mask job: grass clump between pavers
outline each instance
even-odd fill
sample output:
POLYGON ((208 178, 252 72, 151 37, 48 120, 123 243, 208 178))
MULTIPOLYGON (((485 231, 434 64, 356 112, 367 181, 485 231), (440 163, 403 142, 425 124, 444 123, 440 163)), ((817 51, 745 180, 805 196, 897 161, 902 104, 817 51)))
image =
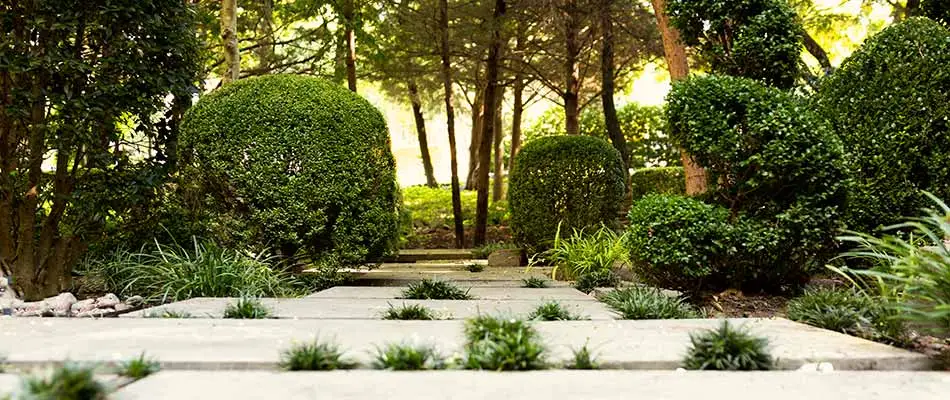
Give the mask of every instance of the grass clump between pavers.
POLYGON ((774 360, 768 350, 768 339, 755 336, 745 330, 731 326, 725 319, 718 328, 695 334, 690 335, 691 345, 683 362, 683 368, 691 370, 757 371, 762 370, 771 370, 774 366, 774 360))
POLYGON ((620 283, 620 278, 613 270, 607 269, 600 270, 596 270, 580 275, 573 284, 574 288, 586 294, 591 293, 594 289, 602 287, 617 287, 620 283))
POLYGON ((583 370, 594 370, 599 369, 599 364, 594 356, 589 349, 587 344, 578 349, 573 350, 573 358, 571 362, 566 365, 566 369, 583 370))
POLYGON ((887 299, 871 297, 852 289, 839 289, 820 288, 806 290, 804 294, 789 301, 787 308, 787 317, 792 320, 825 329, 853 335, 872 340, 895 344, 900 344, 907 341, 906 329, 902 321, 895 317, 897 312, 887 299))
POLYGON ((400 307, 396 307, 390 304, 388 310, 383 314, 382 319, 387 320, 434 320, 438 319, 433 311, 429 308, 420 304, 404 304, 400 307))
POLYGON ((465 346, 465 354, 460 364, 466 369, 479 370, 506 371, 537 370, 546 368, 545 355, 546 350, 536 332, 526 321, 499 317, 479 316, 465 321, 465 335, 467 342, 465 346))
POLYGON ((416 346, 404 344, 397 344, 393 343, 377 349, 377 353, 373 365, 377 369, 393 370, 397 371, 418 370, 437 370, 446 368, 446 364, 443 358, 433 346, 416 346))
POLYGON ((477 263, 468 263, 466 267, 469 272, 476 273, 483 272, 485 269, 485 265, 477 263))
POLYGON ((430 279, 426 278, 416 282, 410 283, 406 289, 402 292, 402 298, 407 299, 436 300, 469 300, 473 299, 468 290, 463 290, 453 283, 446 281, 435 279, 430 279))
POLYGON ((144 353, 138 357, 118 364, 116 368, 116 374, 125 377, 137 380, 144 378, 161 370, 160 363, 155 360, 146 357, 144 353))
POLYGON ((229 319, 264 319, 271 318, 271 312, 259 299, 253 298, 242 297, 236 303, 228 304, 224 311, 224 318, 229 319))
POLYGON ((555 300, 541 304, 526 317, 530 320, 549 321, 556 321, 579 320, 584 319, 582 316, 572 313, 565 307, 555 300))
POLYGON ((614 290, 603 295, 600 300, 604 303, 614 312, 623 319, 630 320, 659 319, 680 319, 697 318, 702 315, 681 297, 668 296, 658 289, 647 287, 628 287, 614 290))
POLYGON ((174 319, 178 319, 193 318, 192 314, 186 311, 168 310, 163 310, 159 311, 155 311, 147 313, 143 316, 146 318, 153 318, 174 319))
POLYGON ((21 398, 26 399, 49 400, 106 400, 109 391, 104 385, 96 380, 93 368, 71 364, 66 364, 53 370, 44 376, 32 376, 25 379, 22 392, 21 398))
POLYGON ((531 276, 533 277, 523 278, 522 281, 522 286, 525 288, 548 288, 548 280, 543 278, 537 277, 531 276))
POLYGON ((312 342, 295 344, 289 349, 282 352, 281 359, 279 364, 280 368, 289 371, 324 371, 354 369, 359 365, 355 362, 345 359, 342 349, 336 344, 329 342, 318 340, 312 342))

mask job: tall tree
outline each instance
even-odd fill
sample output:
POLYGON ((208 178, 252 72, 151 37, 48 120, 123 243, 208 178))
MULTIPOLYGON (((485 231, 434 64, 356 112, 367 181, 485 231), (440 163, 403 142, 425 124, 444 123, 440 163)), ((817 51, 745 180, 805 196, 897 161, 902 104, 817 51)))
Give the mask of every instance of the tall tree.
POLYGON ((415 81, 408 82, 408 90, 417 132, 418 141, 420 146, 420 152, 426 178, 426 185, 433 188, 439 186, 434 175, 434 170, 428 148, 428 143, 425 125, 425 120, 422 108, 422 103, 419 94, 419 90, 415 81))
MULTIPOLYGON (((685 80, 689 74, 689 68, 686 53, 686 49, 681 40, 679 31, 670 24, 669 17, 666 12, 666 0, 651 0, 657 20, 657 24, 661 32, 664 51, 669 73, 672 81, 685 80)), ((686 179, 686 193, 691 196, 707 192, 707 175, 705 169, 697 163, 691 155, 680 149, 681 158, 684 168, 686 179)))
POLYGON ((448 7, 447 0, 439 0, 439 19, 441 72, 443 82, 445 103, 447 119, 447 128, 450 150, 450 160, 453 212, 456 243, 456 248, 462 248, 465 242, 461 202, 460 184, 459 180, 454 115, 452 69, 450 55, 448 7))
POLYGON ((564 68, 565 89, 562 94, 565 109, 566 131, 568 135, 579 135, 580 131, 579 120, 580 110, 579 97, 581 83, 578 59, 581 51, 580 32, 583 26, 580 20, 581 9, 577 6, 577 0, 564 0, 560 8, 561 15, 563 19, 563 44, 565 49, 564 68))
POLYGON ((526 39, 526 23, 519 21, 515 36, 515 48, 513 53, 513 57, 518 58, 511 64, 515 65, 516 70, 512 84, 513 97, 510 150, 507 172, 509 176, 513 167, 516 156, 520 149, 522 141, 522 121, 525 103, 524 94, 526 82, 525 74, 522 69, 517 67, 523 63, 524 43, 526 39))
MULTIPOLYGON (((477 195, 475 228, 473 246, 479 246, 485 244, 486 239, 489 198, 488 197, 488 183, 490 159, 495 118, 495 106, 485 107, 479 150, 479 163, 481 167, 478 173, 478 191, 477 195)), ((486 66, 486 84, 484 97, 487 103, 491 104, 491 99, 496 99, 499 88, 499 68, 501 63, 502 39, 502 27, 507 5, 505 0, 495 0, 491 23, 491 39, 486 66)))
POLYGON ((353 92, 357 92, 356 57, 356 41, 354 29, 354 25, 356 20, 355 11, 354 0, 343 0, 342 10, 341 14, 344 25, 345 56, 346 75, 348 88, 353 92))
POLYGON ((239 51, 237 33, 237 0, 222 0, 220 14, 220 30, 223 47, 225 71, 221 79, 225 83, 237 80, 240 76, 241 57, 239 51))
POLYGON ((494 153, 493 167, 492 202, 496 202, 504 198, 504 173, 502 145, 504 137, 502 110, 503 108, 504 88, 500 87, 497 92, 494 104, 495 112, 493 127, 493 155, 494 153))
POLYGON ((613 0, 601 0, 600 15, 600 27, 602 32, 601 70, 602 78, 602 105, 607 133, 613 145, 621 155, 624 165, 625 176, 629 174, 629 157, 626 139, 621 129, 614 100, 615 89, 614 84, 614 63, 613 46, 614 40, 612 14, 613 0))

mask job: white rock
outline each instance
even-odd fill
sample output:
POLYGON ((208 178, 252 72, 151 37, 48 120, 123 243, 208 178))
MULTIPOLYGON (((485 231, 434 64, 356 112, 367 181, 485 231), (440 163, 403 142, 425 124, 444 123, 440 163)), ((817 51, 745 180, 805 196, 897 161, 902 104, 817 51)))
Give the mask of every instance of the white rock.
POLYGON ((135 295, 137 296, 132 296, 127 298, 125 301, 126 304, 133 307, 139 306, 144 304, 144 297, 140 296, 135 295))
POLYGON ((115 306, 115 305, 120 303, 119 298, 114 294, 110 293, 97 299, 96 300, 96 307, 101 309, 104 308, 110 308, 115 306))
POLYGON ((121 303, 114 305, 114 309, 116 312, 120 312, 128 310, 133 308, 133 307, 127 304, 121 303))
POLYGON ((96 308, 96 299, 88 299, 80 301, 73 304, 71 308, 72 313, 77 314, 85 312, 90 311, 96 308))

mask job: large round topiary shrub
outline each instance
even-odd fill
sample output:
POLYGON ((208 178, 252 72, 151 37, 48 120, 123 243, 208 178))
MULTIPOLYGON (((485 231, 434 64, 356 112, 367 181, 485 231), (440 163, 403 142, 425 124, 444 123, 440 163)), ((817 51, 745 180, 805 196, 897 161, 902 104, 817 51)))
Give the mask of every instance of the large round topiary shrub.
POLYGON ((816 97, 818 109, 829 119, 850 155, 856 182, 852 200, 857 206, 850 209, 848 223, 850 229, 864 231, 899 222, 905 216, 917 215, 920 209, 931 205, 921 191, 925 190, 945 199, 950 197, 950 30, 931 20, 924 18, 913 18, 888 28, 872 38, 859 50, 842 64, 839 70, 823 83, 816 97))
POLYGON ((642 168, 634 170, 631 174, 630 179, 630 189, 632 201, 635 201, 651 193, 670 194, 685 195, 685 175, 683 167, 678 166, 674 167, 660 167, 642 168))
POLYGON ((357 262, 380 257, 393 248, 398 229, 397 192, 394 161, 386 124, 380 112, 367 101, 346 89, 317 78, 287 75, 274 75, 237 81, 203 97, 186 115, 181 131, 182 143, 192 153, 194 170, 201 174, 202 187, 221 209, 241 222, 242 235, 248 239, 280 250, 286 256, 302 250, 317 258, 332 256, 343 262, 357 262))
POLYGON ((568 235, 576 230, 615 224, 625 189, 623 165, 619 152, 604 140, 587 136, 554 136, 541 138, 528 143, 518 154, 509 181, 509 205, 512 231, 519 242, 536 250, 543 249, 555 238, 559 227, 562 235, 568 235))
MULTIPOLYGON (((716 241, 716 253, 704 252, 710 260, 698 267, 687 264, 674 254, 687 233, 674 232, 654 239, 641 247, 631 246, 631 258, 643 276, 670 276, 669 268, 703 268, 705 275, 692 286, 662 278, 651 282, 660 286, 698 289, 719 289, 738 287, 748 290, 782 291, 805 283, 811 272, 822 266, 833 252, 834 239, 845 204, 848 186, 841 143, 824 122, 798 97, 746 78, 706 76, 692 78, 675 85, 669 96, 668 114, 672 139, 696 159, 707 170, 709 191, 702 199, 710 206, 721 210, 714 213, 719 221, 725 214, 728 227, 716 241)), ((644 199, 631 210, 631 230, 634 235, 643 235, 644 224, 662 226, 676 221, 663 214, 648 214, 648 218, 638 216, 644 199)), ((708 224, 697 219, 696 224, 708 224)))

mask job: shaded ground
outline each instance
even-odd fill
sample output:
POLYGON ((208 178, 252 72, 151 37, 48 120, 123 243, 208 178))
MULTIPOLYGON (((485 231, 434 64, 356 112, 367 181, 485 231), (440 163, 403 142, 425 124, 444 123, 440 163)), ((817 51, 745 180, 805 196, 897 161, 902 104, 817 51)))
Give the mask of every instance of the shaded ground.
MULTIPOLYGON (((406 243, 402 248, 411 249, 448 249, 455 248, 455 239, 454 228, 450 226, 443 226, 432 228, 416 228, 414 234, 408 238, 406 243)), ((511 243, 512 239, 510 229, 506 226, 488 226, 486 233, 488 243, 511 243)), ((465 243, 463 247, 468 248, 474 247, 472 243, 474 234, 474 227, 466 227, 465 232, 465 243)))

